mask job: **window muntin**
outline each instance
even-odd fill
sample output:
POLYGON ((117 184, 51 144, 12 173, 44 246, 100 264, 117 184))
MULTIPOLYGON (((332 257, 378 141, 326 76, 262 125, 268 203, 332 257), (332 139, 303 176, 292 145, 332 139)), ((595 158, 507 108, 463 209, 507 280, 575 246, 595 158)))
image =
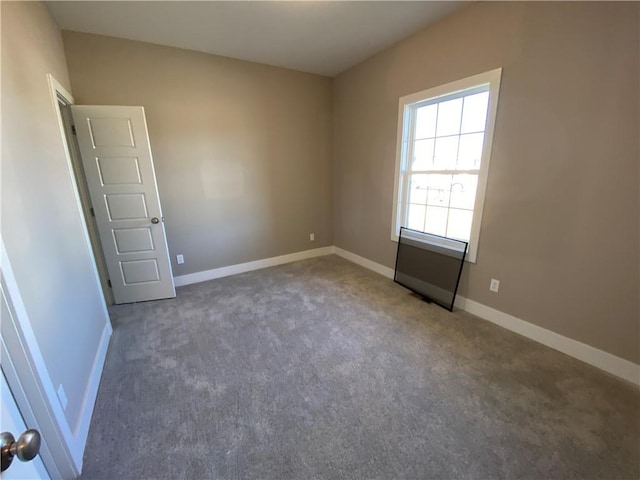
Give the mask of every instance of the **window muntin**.
POLYGON ((392 239, 396 241, 400 226, 470 242, 468 260, 475 261, 484 193, 486 182, 501 70, 499 69, 405 97, 400 99, 398 156, 396 168, 396 187, 392 239))

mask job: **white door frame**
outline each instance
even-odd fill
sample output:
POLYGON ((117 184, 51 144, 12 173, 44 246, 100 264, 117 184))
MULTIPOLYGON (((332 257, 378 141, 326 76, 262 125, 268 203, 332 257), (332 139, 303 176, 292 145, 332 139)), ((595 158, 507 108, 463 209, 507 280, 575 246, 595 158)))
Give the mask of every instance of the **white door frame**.
POLYGON ((24 305, 2 237, 0 235, 0 288, 2 296, 6 299, 10 313, 10 318, 3 318, 1 324, 1 338, 0 361, 9 386, 25 421, 29 426, 40 431, 42 438, 40 455, 51 478, 75 478, 80 474, 81 464, 74 460, 73 455, 69 448, 69 433, 65 435, 63 429, 64 425, 69 430, 64 413, 57 399, 54 386, 39 348, 24 305))
POLYGON ((83 223, 86 228, 86 232, 95 267, 106 304, 110 305, 114 303, 113 294, 109 286, 109 281, 106 264, 96 223, 89 213, 92 209, 84 172, 78 149, 76 140, 71 130, 72 126, 71 111, 68 112, 68 117, 64 118, 59 106, 59 102, 69 107, 75 103, 73 97, 51 74, 47 74, 47 78, 51 96, 64 148, 67 161, 74 187, 77 202, 83 217, 83 223))
MULTIPOLYGON (((84 406, 80 422, 73 430, 67 420, 41 352, 17 283, 7 250, 0 233, 0 289, 9 306, 10 318, 3 318, 0 323, 1 335, 0 349, 2 369, 24 419, 31 428, 37 428, 42 434, 41 458, 52 478, 74 479, 81 473, 83 457, 100 376, 112 330, 111 324, 107 322, 104 327, 85 395, 85 401, 93 402, 84 406)), ((59 98, 73 104, 73 98, 55 79, 52 75, 48 74, 47 79, 50 88, 52 107, 60 128, 61 141, 65 152, 70 181, 79 212, 82 216, 82 206, 58 103, 59 98)), ((81 221, 81 227, 85 248, 92 262, 94 278, 97 288, 102 289, 86 221, 81 221)), ((106 303, 101 303, 105 318, 109 318, 106 303)))
MULTIPOLYGON (((2 414, 0 421, 2 425, 2 431, 11 433, 15 438, 23 434, 29 427, 16 403, 15 396, 8 384, 3 370, 0 374, 0 380, 2 392, 1 396, 2 400, 1 408, 2 414)), ((10 470, 2 475, 2 479, 13 478, 20 479, 29 475, 29 478, 37 478, 43 480, 50 480, 51 476, 44 465, 41 455, 37 455, 30 462, 24 463, 19 461, 11 462, 10 470)))

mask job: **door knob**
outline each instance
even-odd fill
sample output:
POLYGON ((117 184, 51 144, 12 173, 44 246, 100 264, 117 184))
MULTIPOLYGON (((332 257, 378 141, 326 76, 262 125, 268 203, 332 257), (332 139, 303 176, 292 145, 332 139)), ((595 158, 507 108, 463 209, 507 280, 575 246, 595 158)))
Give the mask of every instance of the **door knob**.
POLYGON ((153 217, 151 220, 152 225, 153 224, 157 224, 159 223, 159 219, 157 217, 153 217))
POLYGON ((28 429, 21 435, 16 442, 14 436, 9 432, 1 432, 0 437, 1 461, 1 471, 5 471, 9 467, 12 462, 14 457, 17 457, 20 461, 25 462, 31 461, 39 452, 41 441, 40 433, 34 429, 28 429))

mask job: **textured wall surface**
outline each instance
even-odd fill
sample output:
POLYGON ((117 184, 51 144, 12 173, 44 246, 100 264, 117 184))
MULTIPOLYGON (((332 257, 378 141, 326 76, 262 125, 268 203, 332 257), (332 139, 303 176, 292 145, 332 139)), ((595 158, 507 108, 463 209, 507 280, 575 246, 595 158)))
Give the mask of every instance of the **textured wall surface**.
POLYGON ((460 293, 471 299, 640 364, 639 253, 639 5, 635 3, 591 2, 542 3, 480 2, 450 16, 343 73, 334 81, 334 244, 392 268, 397 245, 390 238, 399 97, 502 66, 503 75, 477 262, 466 267, 460 293), (490 278, 502 280, 499 295, 488 291, 490 278))

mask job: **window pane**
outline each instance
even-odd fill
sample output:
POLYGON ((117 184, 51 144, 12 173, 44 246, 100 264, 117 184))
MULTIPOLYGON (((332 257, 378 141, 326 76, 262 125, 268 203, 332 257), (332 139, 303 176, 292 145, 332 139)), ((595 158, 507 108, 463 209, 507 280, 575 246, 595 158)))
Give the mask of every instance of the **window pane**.
POLYGON ((426 170, 433 169, 434 139, 428 140, 421 140, 414 142, 413 160, 411 170, 426 170))
POLYGON ((447 228, 447 236, 453 238, 460 239, 465 241, 469 241, 472 220, 473 212, 469 210, 462 210, 450 209, 449 214, 447 228))
POLYGON ((409 198, 409 202, 413 204, 426 204, 427 202, 428 183, 426 174, 417 174, 411 176, 410 185, 409 198))
POLYGON ((409 204, 408 207, 408 216, 407 227, 415 230, 424 231, 425 209, 426 207, 423 205, 409 204))
POLYGON ((452 135, 458 134, 460 131, 460 125, 463 99, 459 98, 457 99, 444 102, 438 104, 437 131, 437 136, 452 135))
POLYGON ((454 175, 452 180, 451 191, 451 197, 450 206, 454 208, 462 208, 471 210, 474 208, 478 175, 473 175, 464 174, 460 175, 454 175))
POLYGON ((416 108, 416 116, 415 139, 418 139, 435 137, 436 124, 437 104, 416 108))
POLYGON ((426 219, 426 223, 424 231, 428 233, 437 234, 435 235, 445 236, 447 224, 447 213, 448 209, 441 207, 433 207, 429 206, 427 209, 426 219))
POLYGON ((479 169, 480 167, 482 152, 484 137, 484 132, 475 134, 461 135, 458 154, 457 169, 479 169))
POLYGON ((464 103, 461 132, 464 133, 484 131, 485 127, 488 102, 489 96, 489 91, 464 97, 464 103))
POLYGON ((448 207, 451 187, 451 175, 445 175, 431 174, 427 176, 428 178, 428 182, 427 187, 428 191, 427 200, 428 205, 435 206, 443 206, 448 207))
POLYGON ((456 162, 458 151, 458 136, 453 136, 451 137, 437 138, 435 142, 435 148, 433 165, 437 169, 450 169, 452 170, 456 168, 456 162))

